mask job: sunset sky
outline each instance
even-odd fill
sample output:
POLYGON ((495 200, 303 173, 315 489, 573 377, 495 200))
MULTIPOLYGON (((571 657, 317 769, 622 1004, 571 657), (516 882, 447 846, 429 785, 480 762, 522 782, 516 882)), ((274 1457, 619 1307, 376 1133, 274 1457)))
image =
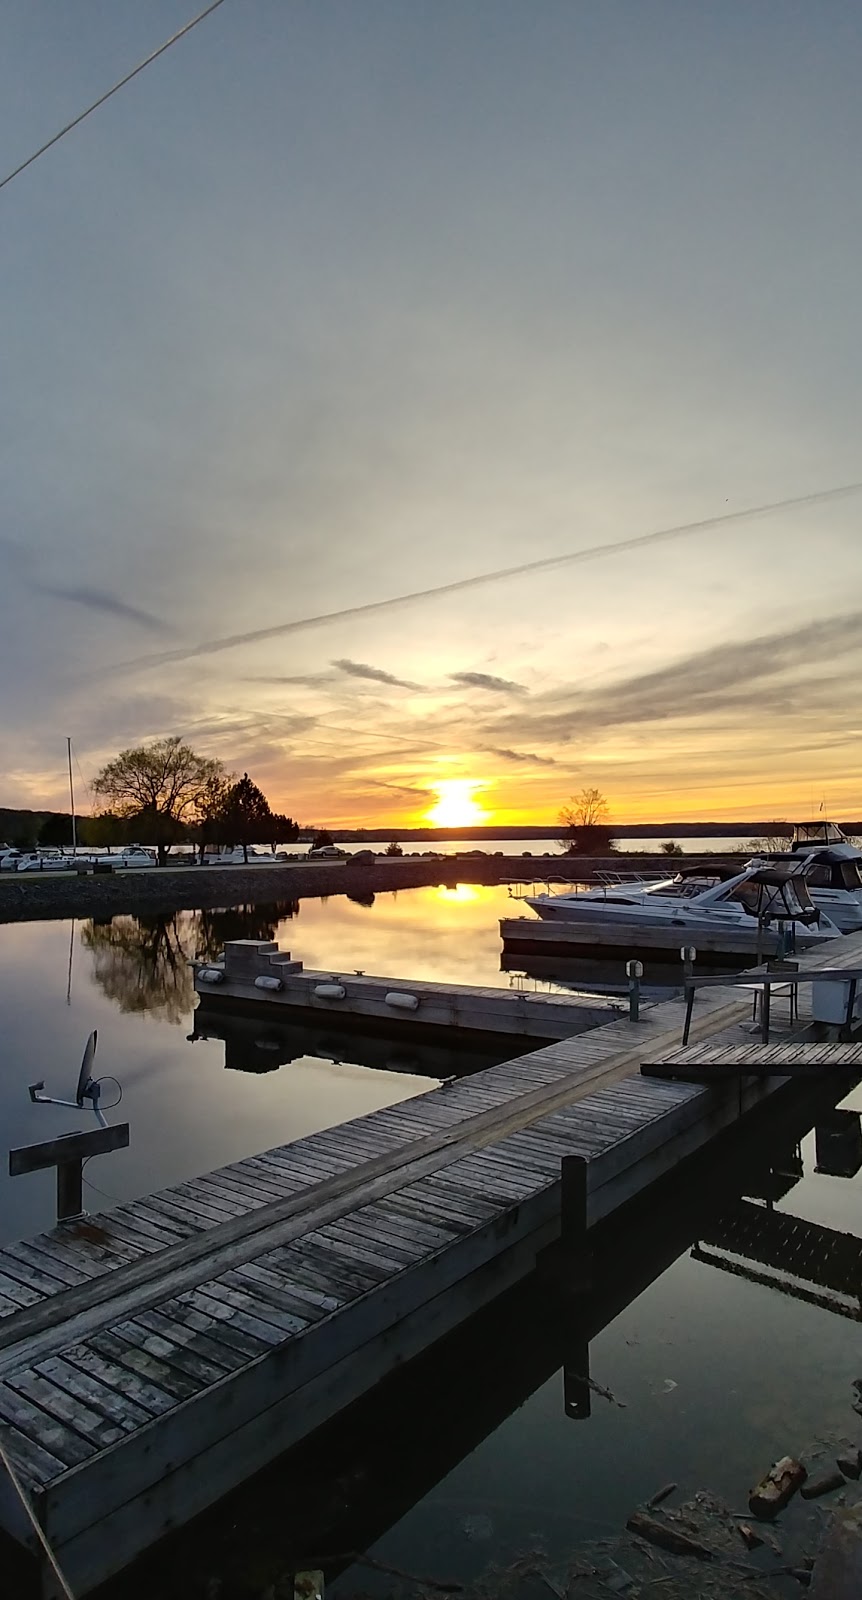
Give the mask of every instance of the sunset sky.
MULTIPOLYGON (((612 0, 228 0, 211 17, 0 193, 3 298, 0 403, 0 805, 65 806, 66 735, 72 735, 84 785, 119 747, 173 732, 257 780, 277 807, 324 825, 416 824, 443 798, 507 823, 552 821, 572 791, 597 784, 619 821, 862 814, 859 695, 862 658, 862 492, 734 521, 623 551, 619 542, 860 481, 862 50, 858 5, 612 0), (600 546, 593 558, 364 612, 360 608, 496 570, 600 546), (281 625, 359 608, 359 613, 280 633, 281 625)), ((6 0, 0 66, 0 178, 195 13, 193 0, 6 0)))

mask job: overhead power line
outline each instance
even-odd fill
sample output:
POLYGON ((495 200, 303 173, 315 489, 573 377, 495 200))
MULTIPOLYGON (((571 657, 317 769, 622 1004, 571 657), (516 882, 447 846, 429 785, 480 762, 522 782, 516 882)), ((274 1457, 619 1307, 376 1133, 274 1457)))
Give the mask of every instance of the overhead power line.
POLYGON ((213 0, 210 4, 130 71, 115 84, 9 173, 0 182, 0 191, 64 137, 81 123, 115 94, 219 7, 225 0, 213 0))
POLYGON ((862 489, 861 481, 742 509, 601 545, 587 547, 505 568, 496 569, 418 591, 288 621, 263 628, 138 657, 115 665, 113 671, 130 671, 209 655, 330 624, 377 613, 421 601, 461 592, 517 576, 546 571, 692 536, 741 521, 820 504, 859 493, 862 489))

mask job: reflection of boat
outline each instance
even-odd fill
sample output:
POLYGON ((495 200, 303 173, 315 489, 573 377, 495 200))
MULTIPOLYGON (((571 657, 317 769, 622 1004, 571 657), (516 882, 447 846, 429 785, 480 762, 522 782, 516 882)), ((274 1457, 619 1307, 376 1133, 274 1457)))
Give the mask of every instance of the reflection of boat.
MULTIPOLYGON (((525 978, 550 987, 587 993, 628 995, 630 985, 626 976, 624 955, 554 954, 540 948, 519 953, 503 950, 500 957, 500 968, 503 972, 523 974, 525 978)), ((642 996, 666 997, 669 991, 681 991, 683 982, 683 967, 677 951, 675 960, 667 959, 660 950, 654 958, 645 961, 640 990, 642 996)), ((708 976, 728 968, 712 967, 707 959, 697 963, 698 976, 708 976)))
POLYGON ((225 1043, 225 1069, 265 1074, 304 1057, 441 1080, 466 1075, 510 1058, 512 1042, 506 1038, 484 1050, 434 1043, 341 1026, 327 1021, 322 1024, 261 1020, 260 1013, 250 1015, 220 1007, 214 1010, 208 1007, 195 1011, 193 1039, 219 1039, 225 1043))
POLYGON ((705 889, 683 873, 644 887, 614 886, 558 895, 528 897, 527 902, 543 921, 565 924, 565 942, 632 948, 633 936, 643 934, 646 947, 678 949, 681 940, 710 941, 709 948, 734 952, 762 950, 765 955, 779 942, 774 924, 792 927, 800 949, 838 935, 840 929, 812 903, 806 884, 807 863, 756 864, 705 889))

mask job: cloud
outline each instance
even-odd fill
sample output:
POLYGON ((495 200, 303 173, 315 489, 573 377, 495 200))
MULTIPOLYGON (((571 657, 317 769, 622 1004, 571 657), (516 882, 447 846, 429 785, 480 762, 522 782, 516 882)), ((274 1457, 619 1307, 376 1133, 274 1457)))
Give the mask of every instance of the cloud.
POLYGON ((384 670, 365 663, 353 661, 346 658, 341 658, 333 661, 331 665, 348 676, 383 684, 418 691, 420 686, 407 680, 403 680, 384 670))
POLYGON ((290 686, 317 687, 331 683, 333 678, 331 673, 309 673, 307 674, 275 675, 263 675, 243 676, 238 681, 245 683, 272 686, 290 686))
POLYGON ((515 694, 522 694, 527 693, 525 686, 499 677, 479 672, 464 671, 450 674, 450 680, 462 686, 476 688, 496 693, 515 694))
POLYGON ((371 778, 365 780, 369 787, 384 789, 417 798, 428 799, 435 798, 437 793, 435 789, 411 785, 402 785, 371 778))
POLYGON ((512 714, 494 723, 495 730, 526 737, 563 741, 625 725, 691 720, 705 722, 731 716, 747 727, 752 715, 799 718, 815 712, 821 721, 845 720, 848 709, 856 710, 856 674, 824 672, 839 656, 862 650, 862 611, 833 616, 770 634, 722 644, 683 657, 663 668, 629 677, 585 693, 572 688, 546 697, 545 703, 563 702, 551 713, 512 714))
POLYGON ((483 748, 487 753, 492 754, 503 760, 515 763, 536 765, 553 766, 557 764, 554 758, 540 755, 534 752, 522 752, 504 747, 484 746, 483 748))
POLYGON ((428 588, 290 620, 263 628, 206 640, 115 664, 113 671, 130 671, 221 652, 345 620, 377 613, 417 602, 453 594, 535 572, 543 572, 708 532, 720 526, 771 515, 780 511, 823 503, 855 495, 862 490, 862 482, 854 482, 779 501, 771 502, 599 545, 585 547, 510 567, 496 569, 428 588))
POLYGON ((153 633, 167 634, 172 631, 164 621, 143 609, 130 605, 105 591, 87 586, 62 586, 38 582, 31 585, 34 591, 52 598, 68 601, 88 609, 115 616, 123 620, 131 621, 153 633))

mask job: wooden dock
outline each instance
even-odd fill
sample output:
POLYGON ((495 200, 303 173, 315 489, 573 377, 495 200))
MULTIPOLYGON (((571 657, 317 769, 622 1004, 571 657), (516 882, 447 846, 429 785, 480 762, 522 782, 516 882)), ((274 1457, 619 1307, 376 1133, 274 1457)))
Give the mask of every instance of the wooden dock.
MULTIPOLYGON (((636 1024, 623 1020, 533 1052, 403 1103, 0 1250, 0 1439, 12 1471, 0 1474, 0 1526, 31 1546, 34 1537, 15 1485, 21 1486, 76 1596, 89 1590, 338 1412, 523 1276, 560 1233, 560 1161, 575 1154, 586 1162, 586 1223, 603 1221, 785 1084, 776 1077, 707 1086, 643 1078, 638 1068, 678 1047, 685 1007, 674 1001, 655 1006, 636 1024)), ((706 991, 693 1020, 694 1043, 749 1022, 751 994, 715 987, 706 991)), ((46 1567, 44 1594, 62 1593, 46 1567)), ((844 940, 847 958, 862 938, 844 940)))
POLYGON ((226 942, 221 962, 195 964, 195 989, 206 1007, 255 1007, 261 1015, 304 1018, 319 1022, 322 1016, 413 1032, 437 1030, 450 1041, 455 1033, 503 1035, 546 1041, 567 1038, 613 1020, 624 1014, 624 1002, 601 995, 578 995, 411 980, 329 970, 309 971, 272 941, 240 940, 226 942))

